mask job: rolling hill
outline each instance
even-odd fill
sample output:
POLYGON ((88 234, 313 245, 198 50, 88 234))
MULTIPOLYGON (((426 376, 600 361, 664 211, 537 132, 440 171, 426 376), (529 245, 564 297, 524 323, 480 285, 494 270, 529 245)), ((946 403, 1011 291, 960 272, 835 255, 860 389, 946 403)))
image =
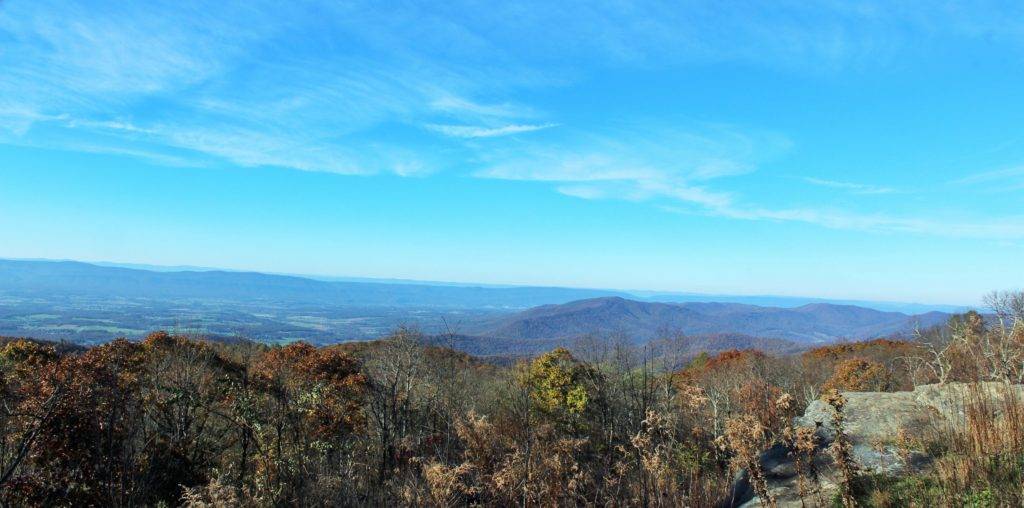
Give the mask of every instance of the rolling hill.
POLYGON ((622 333, 639 341, 676 333, 703 335, 726 333, 783 339, 801 342, 824 342, 845 339, 863 339, 909 333, 916 327, 926 328, 943 322, 949 317, 946 313, 934 312, 912 316, 896 312, 884 312, 855 306, 827 304, 810 304, 791 309, 730 303, 673 303, 643 302, 617 297, 603 297, 553 305, 545 305, 507 316, 486 319, 467 330, 471 334, 509 339, 546 339, 576 337, 588 334, 609 334, 622 333))
POLYGON ((512 354, 534 352, 569 343, 585 334, 621 334, 638 343, 681 332, 689 337, 716 337, 707 348, 753 345, 760 339, 786 340, 803 344, 894 335, 938 324, 949 316, 938 311, 914 315, 832 303, 809 303, 799 306, 762 306, 736 302, 668 302, 647 300, 622 292, 571 288, 470 286, 422 283, 327 280, 295 276, 202 269, 154 270, 66 261, 0 260, 0 333, 91 343, 106 341, 119 336, 140 337, 155 329, 181 329, 222 336, 241 336, 264 341, 308 340, 319 344, 377 338, 404 324, 434 335, 451 329, 460 335, 458 348, 480 354, 512 354))

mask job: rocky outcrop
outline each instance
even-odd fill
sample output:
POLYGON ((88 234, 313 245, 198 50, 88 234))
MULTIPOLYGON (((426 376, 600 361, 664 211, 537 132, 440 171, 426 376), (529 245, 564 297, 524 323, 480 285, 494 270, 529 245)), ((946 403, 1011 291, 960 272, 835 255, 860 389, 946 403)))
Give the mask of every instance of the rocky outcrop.
MULTIPOLYGON (((1024 399, 1024 386, 991 382, 974 384, 956 383, 920 386, 909 392, 845 392, 844 424, 845 432, 853 446, 853 458, 860 473, 898 476, 922 472, 930 463, 932 458, 905 445, 908 442, 965 425, 965 407, 967 402, 982 396, 994 401, 1010 395, 1024 399)), ((762 466, 767 478, 770 491, 780 507, 792 507, 829 505, 838 488, 838 482, 831 458, 826 450, 837 436, 832 424, 832 407, 818 399, 808 406, 804 415, 795 419, 795 425, 815 428, 820 444, 812 465, 817 478, 809 484, 813 491, 801 501, 794 461, 786 448, 778 445, 762 455, 762 466)), ((744 477, 740 476, 735 486, 731 506, 755 507, 761 504, 744 477)), ((992 405, 998 417, 998 405, 992 405)))

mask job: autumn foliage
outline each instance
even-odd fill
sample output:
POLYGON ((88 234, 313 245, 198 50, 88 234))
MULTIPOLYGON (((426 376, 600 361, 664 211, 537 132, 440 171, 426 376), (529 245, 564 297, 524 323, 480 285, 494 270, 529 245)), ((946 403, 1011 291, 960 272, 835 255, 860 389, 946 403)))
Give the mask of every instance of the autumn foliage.
MULTIPOLYGON (((922 383, 964 380, 1014 380, 1024 377, 1024 324, 1005 316, 1002 322, 959 316, 945 328, 923 332, 916 340, 884 340, 824 346, 781 358, 752 350, 733 350, 678 360, 669 341, 643 346, 608 341, 598 348, 561 348, 506 368, 425 343, 420 334, 404 329, 381 341, 324 347, 299 342, 277 347, 250 343, 223 344, 157 332, 140 341, 117 340, 87 350, 28 340, 0 340, 0 500, 4 505, 121 506, 178 505, 201 506, 472 506, 709 506, 728 502, 737 473, 743 469, 765 505, 774 503, 759 459, 765 450, 780 447, 794 459, 802 496, 814 492, 814 455, 819 445, 814 429, 795 427, 793 417, 825 393, 842 418, 841 392, 900 390, 922 383)), ((1010 439, 1019 450, 1024 439, 1016 431, 986 438, 984 447, 964 437, 949 449, 994 451, 991 447, 1010 439)), ((856 470, 844 472, 844 503, 853 503, 856 470)), ((850 448, 843 444, 832 448, 837 462, 849 458, 850 448)), ((988 480, 978 477, 966 485, 972 488, 988 480)), ((979 464, 951 459, 939 464, 979 464)))

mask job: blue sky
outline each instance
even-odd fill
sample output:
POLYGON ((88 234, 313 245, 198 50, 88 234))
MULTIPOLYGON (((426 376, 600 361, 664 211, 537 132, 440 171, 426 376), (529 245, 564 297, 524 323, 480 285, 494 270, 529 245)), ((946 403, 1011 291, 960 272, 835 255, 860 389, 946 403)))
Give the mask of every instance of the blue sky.
POLYGON ((0 257, 64 258, 354 276, 751 294, 773 294, 971 304, 989 290, 1024 286, 1024 5, 1019 2, 601 2, 136 2, 5 0, 0 12, 0 257))

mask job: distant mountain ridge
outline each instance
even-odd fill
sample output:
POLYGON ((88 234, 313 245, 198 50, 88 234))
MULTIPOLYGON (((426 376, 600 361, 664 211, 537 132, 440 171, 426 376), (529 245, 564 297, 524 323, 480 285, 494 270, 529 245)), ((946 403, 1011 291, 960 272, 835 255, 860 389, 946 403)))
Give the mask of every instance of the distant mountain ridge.
POLYGON ((884 312, 855 306, 827 304, 810 304, 791 309, 731 303, 676 303, 644 302, 617 297, 602 297, 561 304, 545 305, 507 316, 496 317, 477 324, 467 331, 472 334, 507 339, 550 339, 576 337, 589 334, 623 334, 640 341, 677 333, 689 335, 734 334, 781 339, 805 343, 814 342, 827 342, 844 339, 856 340, 910 333, 917 327, 926 328, 945 322, 950 315, 939 311, 912 316, 896 312, 884 312))
POLYGON ((562 303, 579 299, 613 295, 628 295, 611 291, 548 287, 513 287, 509 288, 316 280, 304 277, 266 274, 254 272, 204 271, 156 271, 91 264, 71 261, 42 261, 0 260, 0 291, 24 294, 59 294, 135 298, 236 300, 250 302, 265 300, 342 306, 347 305, 409 307, 496 308, 521 309, 552 302, 562 303))
POLYGON ((92 343, 123 336, 139 337, 155 329, 180 327, 217 335, 246 337, 268 341, 310 340, 319 343, 378 338, 399 326, 410 325, 432 335, 451 329, 459 334, 459 348, 479 354, 513 355, 545 350, 556 345, 569 345, 583 335, 620 335, 635 343, 681 333, 694 344, 715 350, 733 345, 779 350, 815 343, 905 334, 917 327, 926 328, 945 321, 949 314, 933 312, 912 315, 830 303, 811 303, 791 308, 730 302, 676 302, 642 301, 625 292, 564 288, 522 287, 490 287, 321 280, 295 276, 246 272, 178 270, 158 271, 66 261, 0 260, 0 297, 14 297, 0 301, 0 332, 92 343))
POLYGON ((458 283, 259 273, 190 266, 162 266, 120 263, 89 263, 74 261, 0 259, 0 291, 24 293, 56 292, 67 294, 153 298, 218 299, 254 301, 263 300, 315 303, 328 305, 403 306, 469 308, 523 309, 546 304, 559 304, 584 299, 613 296, 643 301, 673 303, 715 302, 791 308, 818 303, 829 303, 916 314, 930 311, 961 312, 967 309, 960 306, 779 296, 751 296, 621 290, 458 283))

